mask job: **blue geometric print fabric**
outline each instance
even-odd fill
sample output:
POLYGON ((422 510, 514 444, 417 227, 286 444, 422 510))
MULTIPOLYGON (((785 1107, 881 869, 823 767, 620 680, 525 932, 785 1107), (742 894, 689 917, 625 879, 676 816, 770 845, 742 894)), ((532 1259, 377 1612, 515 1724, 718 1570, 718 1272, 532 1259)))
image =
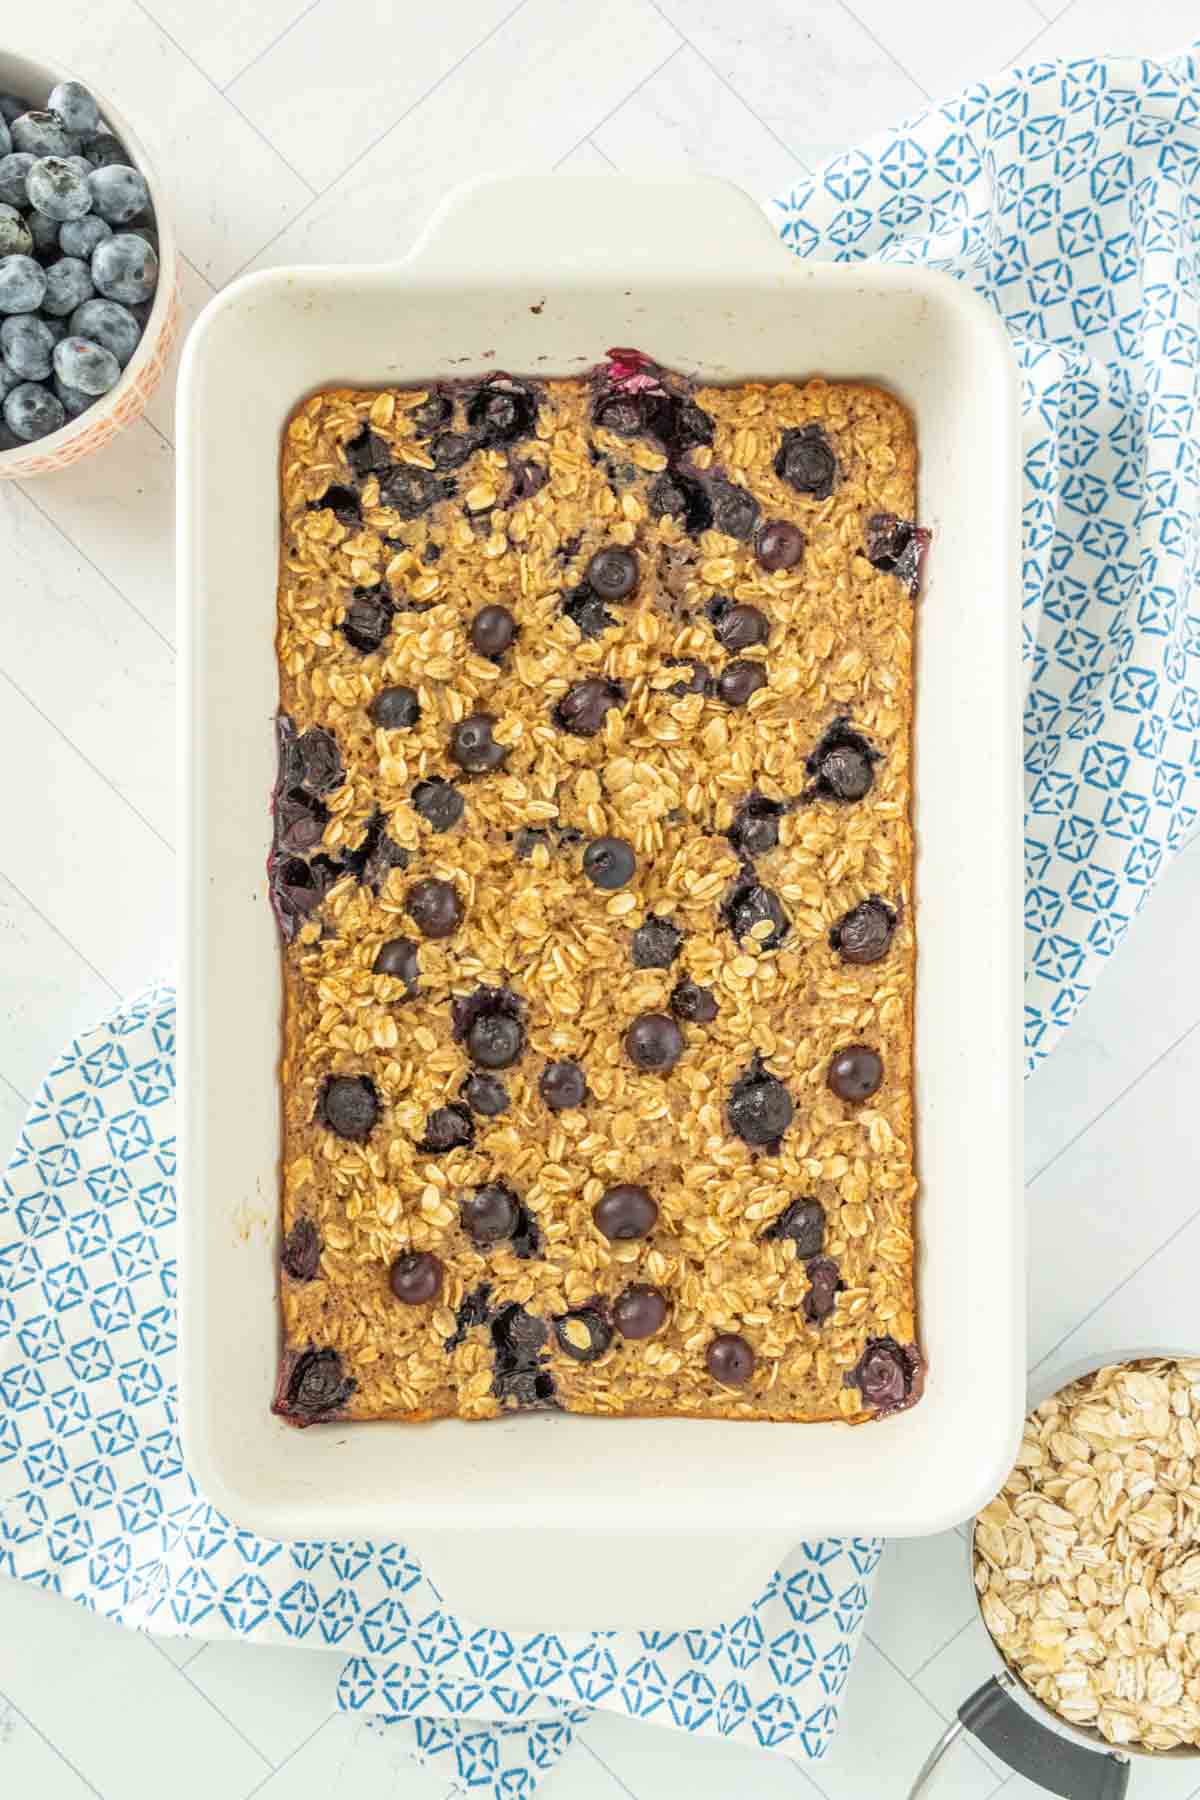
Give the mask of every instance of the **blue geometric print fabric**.
POLYGON ((171 989, 155 988, 73 1043, 52 1069, 35 1100, 0 1190, 0 1574, 41 1585, 124 1624, 153 1631, 340 1650, 347 1656, 336 1693, 342 1707, 392 1721, 412 1753, 472 1794, 515 1800, 530 1794, 596 1707, 810 1759, 823 1755, 833 1733, 880 1550, 878 1541, 834 1540, 801 1545, 742 1616, 718 1627, 688 1632, 508 1633, 449 1613, 436 1587, 402 1545, 341 1542, 275 1543, 234 1527, 199 1495, 181 1459, 176 1402, 175 1008, 171 989))
POLYGON ((1035 64, 970 88, 955 101, 932 107, 873 144, 838 157, 769 208, 787 245, 802 257, 926 264, 963 279, 993 304, 1009 329, 1024 383, 1024 526, 1026 1058, 1030 1070, 1060 1036, 1164 867, 1195 827, 1200 795, 1200 63, 1194 50, 1170 57, 1035 64))

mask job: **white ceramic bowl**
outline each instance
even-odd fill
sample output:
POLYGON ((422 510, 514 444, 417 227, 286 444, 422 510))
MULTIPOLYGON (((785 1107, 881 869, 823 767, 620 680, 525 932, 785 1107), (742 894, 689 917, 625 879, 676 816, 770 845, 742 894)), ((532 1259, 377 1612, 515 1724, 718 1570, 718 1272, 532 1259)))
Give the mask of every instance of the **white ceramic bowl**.
POLYGON ((400 265, 286 268, 244 278, 212 301, 189 338, 181 368, 178 490, 183 854, 181 858, 182 1420, 189 1469, 225 1513, 270 1537, 405 1538, 459 1611, 515 1625, 688 1626, 735 1615, 797 1541, 826 1533, 931 1533, 977 1510, 1009 1470, 1024 1410, 1024 1281, 1020 1125, 1021 950, 1018 390, 1007 338, 994 312, 948 276, 903 266, 807 264, 789 255, 755 203, 724 182, 532 176, 482 183, 453 194, 400 265), (267 1411, 277 1362, 280 952, 264 883, 278 685, 274 651, 280 429, 299 397, 327 383, 384 384, 485 371, 578 374, 615 344, 636 345, 666 364, 716 381, 824 375, 876 379, 914 410, 921 456, 919 518, 934 531, 917 631, 916 888, 920 922, 916 1016, 920 1335, 931 1366, 925 1397, 912 1411, 867 1426, 536 1416, 418 1426, 385 1422, 298 1432, 267 1411))
POLYGON ((159 241, 159 279, 151 313, 136 350, 115 386, 75 420, 68 420, 59 430, 22 447, 0 452, 0 479, 32 476, 62 468, 102 447, 141 414, 159 383, 177 331, 179 302, 177 250, 163 188, 141 141, 128 119, 87 80, 60 65, 0 51, 0 90, 29 98, 32 107, 44 107, 49 91, 61 80, 80 80, 96 98, 102 118, 128 150, 149 189, 159 241))

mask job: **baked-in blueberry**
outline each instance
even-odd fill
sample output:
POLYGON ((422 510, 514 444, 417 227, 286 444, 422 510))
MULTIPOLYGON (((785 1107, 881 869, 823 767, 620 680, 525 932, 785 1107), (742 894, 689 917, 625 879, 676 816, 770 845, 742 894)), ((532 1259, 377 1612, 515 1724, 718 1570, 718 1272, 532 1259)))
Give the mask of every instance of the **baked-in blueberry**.
POLYGON ((918 590, 921 559, 932 535, 929 530, 889 513, 879 513, 867 518, 864 530, 865 552, 871 565, 884 572, 894 574, 908 589, 914 598, 918 590))
POLYGON ((644 1072, 667 1074, 674 1068, 684 1048, 683 1034, 675 1020, 667 1014, 645 1013, 635 1018, 625 1034, 624 1045, 626 1053, 635 1067, 644 1072))
POLYGON ((494 1354, 493 1393, 506 1407, 525 1409, 555 1405, 555 1386, 553 1376, 543 1363, 549 1331, 544 1321, 529 1313, 517 1303, 510 1303, 499 1308, 489 1322, 494 1354))
POLYGON ((869 965, 881 960, 890 948, 897 922, 897 914, 880 897, 873 895, 847 912, 829 931, 830 944, 844 962, 853 965, 869 965))
POLYGON ((547 1064, 539 1079, 539 1093, 543 1101, 550 1110, 555 1112, 572 1109, 582 1106, 588 1098, 588 1089, 584 1072, 575 1061, 564 1059, 547 1064))
POLYGON ((462 1097, 471 1111, 485 1117, 499 1116, 508 1110, 510 1102, 509 1094, 503 1083, 491 1075, 473 1072, 464 1081, 460 1090, 462 1097))
POLYGON ((823 501, 831 495, 838 472, 837 461, 826 433, 819 424, 813 423, 802 427, 785 430, 774 463, 775 473, 799 492, 823 501))
POLYGON ((34 441, 59 429, 65 421, 66 415, 63 403, 55 394, 39 383, 23 382, 9 391, 3 401, 3 421, 16 438, 23 442, 34 441))
POLYGON ((290 854, 302 854, 315 848, 321 841, 329 817, 328 810, 320 800, 298 787, 287 789, 280 793, 275 803, 274 824, 276 848, 290 854))
POLYGON ((596 639, 606 630, 615 627, 617 621, 590 587, 584 582, 562 594, 561 609, 565 616, 571 619, 585 639, 596 639))
POLYGON ((430 877, 419 881, 409 888, 405 900, 406 909, 423 936, 435 940, 450 937, 462 923, 464 912, 458 893, 452 882, 430 877))
POLYGON ((800 528, 790 521, 775 519, 764 523, 757 533, 755 544, 756 557, 762 567, 770 573, 790 569, 801 561, 805 547, 805 538, 800 528))
POLYGON ((726 665, 716 679, 715 686, 717 696, 730 708, 739 708, 747 705, 753 694, 765 686, 767 682, 766 670, 762 663, 745 660, 736 660, 726 665))
POLYGON ((449 396, 434 388, 425 400, 408 412, 407 416, 418 436, 427 437, 449 422, 453 412, 453 403, 449 396))
POLYGON ((53 370, 65 384, 82 392, 99 395, 109 391, 120 378, 120 366, 112 353, 84 338, 68 336, 53 346, 53 370))
POLYGON ((477 1248, 484 1248, 511 1237, 517 1225, 519 1214, 519 1206, 516 1196, 502 1184, 495 1183, 476 1188, 460 1200, 460 1219, 464 1230, 477 1248))
POLYGON ((29 153, 38 159, 50 157, 63 158, 75 154, 79 147, 78 141, 55 112, 48 110, 30 110, 12 121, 9 128, 12 143, 16 151, 29 153))
POLYGON ((418 815, 434 832, 441 833, 453 828, 463 817, 465 801, 459 789, 444 779, 434 777, 417 783, 412 792, 411 803, 418 815))
POLYGON ((822 1204, 813 1197, 804 1197, 789 1203, 761 1234, 764 1241, 790 1241, 794 1243, 797 1257, 803 1260, 818 1256, 824 1248, 826 1213, 822 1204))
POLYGON ((410 859, 408 851, 394 842, 386 830, 387 820, 381 809, 377 808, 367 822, 362 838, 354 848, 343 851, 341 861, 344 868, 377 895, 381 892, 391 871, 406 868, 410 859))
POLYGON ((881 753, 873 748, 864 736, 853 729, 848 716, 842 715, 834 720, 806 761, 806 769, 812 780, 811 795, 826 797, 846 802, 854 802, 864 797, 874 783, 873 765, 881 760, 881 753))
POLYGON ((548 470, 545 465, 526 457, 515 462, 512 467, 512 487, 506 501, 509 506, 532 497, 544 487, 548 479, 548 470))
POLYGON ((687 533, 694 536, 711 527, 713 523, 713 506, 708 491, 702 483, 675 469, 661 473, 651 485, 647 494, 647 503, 652 516, 658 518, 670 516, 678 519, 687 533))
POLYGON ((33 239, 29 228, 16 208, 6 203, 0 203, 0 258, 12 254, 29 255, 33 249, 33 239))
POLYGON ((438 471, 449 471, 461 467, 469 458, 476 446, 475 440, 467 435, 452 431, 446 431, 441 433, 430 442, 429 453, 438 471))
MULTIPOLYGON (((329 485, 317 499, 307 502, 308 511, 330 510, 338 522, 351 531, 358 530, 362 523, 361 502, 355 490, 339 483, 329 485)), ((358 588, 354 590, 354 598, 379 595, 382 591, 378 586, 370 589, 358 588)))
POLYGON ((70 133, 80 139, 94 133, 99 129, 99 114, 96 100, 86 87, 73 79, 56 83, 47 97, 47 110, 57 115, 70 133))
POLYGON ((775 949, 782 943, 790 927, 790 920, 778 896, 759 882, 748 868, 737 880, 722 901, 720 909, 721 917, 739 945, 749 936, 764 950, 775 949), (770 931, 766 934, 756 933, 754 928, 764 921, 769 923, 770 931))
POLYGON ((314 1222, 310 1218, 302 1217, 296 1220, 285 1239, 281 1255, 281 1263, 284 1270, 291 1279, 300 1282, 308 1282, 315 1278, 319 1270, 322 1248, 320 1234, 314 1222))
POLYGON ((31 314, 16 314, 5 317, 0 324, 0 352, 7 367, 19 380, 28 381, 42 380, 50 374, 55 343, 52 334, 42 320, 31 314))
POLYGON ((737 484, 720 479, 713 479, 708 482, 708 491, 713 512, 712 528, 740 541, 748 541, 754 534, 760 511, 758 503, 747 489, 737 484))
POLYGON ((524 1048, 523 1007, 519 997, 508 989, 482 985, 466 996, 456 996, 451 1003, 451 1021, 454 1040, 463 1044, 475 1065, 491 1070, 508 1068, 518 1060, 524 1048))
POLYGON ((317 1105, 317 1120, 340 1137, 348 1141, 365 1142, 379 1118, 380 1104, 373 1080, 366 1076, 331 1075, 326 1078, 317 1105))
POLYGON ((427 1118, 423 1136, 416 1148, 424 1154, 441 1154, 457 1148, 472 1146, 475 1134, 474 1122, 467 1107, 455 1102, 434 1110, 427 1118))
POLYGON ((718 1007, 715 997, 709 989, 685 978, 678 983, 670 995, 669 1002, 672 1013, 683 1022, 701 1024, 710 1023, 717 1017, 718 1007))
POLYGON ((494 728, 497 722, 495 716, 485 712, 477 712, 458 722, 452 729, 450 741, 450 757, 466 772, 475 774, 491 772, 499 768, 507 758, 509 749, 494 739, 494 728))
POLYGON ((874 1408, 879 1416, 902 1409, 914 1399, 919 1391, 921 1364, 919 1352, 912 1346, 902 1346, 891 1336, 868 1340, 859 1362, 844 1378, 844 1385, 860 1389, 865 1404, 874 1408))
POLYGON ((746 649, 767 643, 770 630, 770 621, 760 608, 747 604, 732 605, 719 599, 708 608, 715 635, 722 647, 732 655, 738 655, 746 649))
POLYGON ((883 1064, 878 1052, 869 1046, 854 1044, 837 1051, 831 1059, 827 1073, 827 1086, 840 1099, 848 1103, 857 1104, 869 1099, 878 1091, 883 1079, 883 1064))
POLYGON ((447 497, 446 485, 432 472, 413 465, 399 463, 392 465, 379 479, 380 505, 395 510, 405 522, 415 520, 439 501, 447 497))
POLYGON ((711 1377, 722 1386, 743 1387, 753 1374, 756 1360, 752 1348, 740 1334, 720 1333, 710 1341, 705 1354, 706 1366, 711 1377))
POLYGON ((380 948, 372 965, 373 973, 386 975, 403 981, 410 997, 417 992, 419 969, 417 944, 403 936, 386 941, 380 948))
MULTIPOLYGON (((58 224, 83 217, 92 209, 93 203, 89 178, 81 174, 77 168, 59 156, 44 156, 35 161, 27 175, 27 191, 29 203, 40 213, 58 224)), ((97 208, 102 217, 106 216, 101 208, 97 208)))
POLYGON ((517 634, 516 622, 511 610, 497 603, 480 608, 472 618, 469 634, 470 642, 477 653, 491 660, 498 661, 511 646, 517 634))
POLYGON ((554 709, 554 717, 560 727, 573 735, 588 737, 596 736, 603 727, 605 715, 610 708, 619 706, 624 698, 624 690, 617 682, 601 677, 589 677, 571 687, 554 709))
POLYGON ((274 856, 269 864, 269 894, 281 935, 286 943, 292 943, 301 925, 314 912, 341 872, 329 858, 322 856, 306 861, 296 856, 274 856))
POLYGON ((158 257, 153 247, 132 233, 122 232, 100 241, 91 255, 91 276, 97 292, 107 298, 129 305, 148 300, 154 293, 158 278, 158 257))
POLYGON ((811 1285, 803 1303, 804 1317, 811 1323, 820 1323, 833 1312, 838 1291, 843 1287, 837 1263, 828 1257, 816 1256, 807 1262, 806 1270, 811 1285))
POLYGON ((356 1390, 357 1381, 345 1375, 339 1353, 335 1349, 310 1349, 299 1355, 288 1373, 274 1410, 303 1424, 330 1417, 341 1410, 356 1390))
POLYGON ((611 1344, 613 1331, 598 1305, 593 1304, 576 1308, 554 1319, 554 1331, 560 1349, 571 1358, 581 1363, 592 1363, 607 1351, 611 1344))
POLYGON ((794 1104, 785 1084, 766 1070, 760 1053, 755 1052, 748 1067, 732 1086, 728 1103, 728 1119, 732 1131, 749 1146, 775 1152, 794 1117, 794 1104))
POLYGON ((667 1301, 659 1290, 650 1285, 636 1284, 626 1289, 613 1303, 612 1316, 615 1329, 625 1339, 640 1340, 653 1336, 665 1324, 669 1309, 667 1301))
POLYGON ((394 1297, 405 1305, 423 1305, 435 1299, 441 1291, 443 1276, 442 1264, 436 1256, 428 1252, 409 1252, 394 1259, 389 1271, 389 1284, 394 1297))
POLYGON ((96 342, 113 354, 123 368, 131 358, 141 337, 142 328, 133 313, 119 303, 99 298, 88 298, 69 316, 69 327, 71 334, 96 342))
POLYGON ((382 475, 391 465, 391 452, 386 441, 365 422, 358 433, 344 444, 343 450, 352 473, 357 481, 365 481, 370 474, 382 475))
POLYGON ((595 887, 608 891, 615 891, 626 885, 632 878, 636 869, 636 857, 632 846, 624 839, 613 837, 603 837, 592 840, 587 846, 582 857, 583 873, 595 887))
POLYGON ((31 256, 15 253, 0 258, 0 314, 13 314, 34 312, 40 307, 45 293, 46 277, 42 266, 31 256))
POLYGON ((369 716, 376 727, 386 730, 406 729, 416 724, 420 717, 421 711, 419 697, 413 688, 401 684, 384 688, 375 695, 368 708, 369 716))
POLYGON ((688 674, 673 683, 668 691, 676 697, 682 697, 692 694, 706 694, 712 691, 711 673, 707 665, 699 660, 687 658, 664 657, 664 665, 688 669, 688 674))
POLYGON ((766 853, 778 846, 779 838, 779 820, 785 810, 782 804, 768 799, 754 789, 738 807, 728 834, 729 840, 741 856, 749 858, 766 853))
POLYGON ((467 422, 483 443, 491 445, 509 444, 532 434, 537 420, 537 398, 528 385, 498 373, 482 384, 466 402, 467 422))
MULTIPOLYGON (((394 605, 380 585, 372 588, 356 588, 340 627, 348 643, 362 655, 372 654, 380 648, 388 634, 396 611, 394 605)), ((325 504, 331 491, 337 496, 346 495, 350 490, 336 489, 328 491, 318 506, 325 504)), ((346 514, 352 521, 351 529, 357 524, 357 515, 346 514)), ((338 517, 338 501, 336 497, 332 509, 338 517)))
POLYGON ((669 968, 679 955, 684 941, 684 933, 671 919, 650 915, 634 933, 632 943, 632 960, 636 968, 669 968))
POLYGON ((610 1241, 624 1241, 646 1238, 654 1228, 658 1218, 658 1207, 646 1188, 638 1184, 622 1183, 608 1188, 593 1208, 593 1220, 599 1232, 610 1241))
POLYGON ((623 546, 608 546, 595 553, 588 562, 585 572, 585 580, 594 593, 602 599, 617 602, 627 599, 634 591, 638 582, 638 561, 633 551, 623 546))

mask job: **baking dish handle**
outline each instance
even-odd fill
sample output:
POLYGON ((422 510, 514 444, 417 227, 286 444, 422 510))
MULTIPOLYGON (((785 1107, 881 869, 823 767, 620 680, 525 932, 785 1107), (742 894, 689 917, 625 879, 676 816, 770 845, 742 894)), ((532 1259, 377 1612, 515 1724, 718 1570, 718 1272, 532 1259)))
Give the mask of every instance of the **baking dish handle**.
POLYGON ((453 189, 437 207, 404 265, 439 279, 478 282, 482 270, 537 287, 552 266, 555 284, 621 271, 630 281, 668 274, 674 284, 684 269, 688 280, 744 278, 751 272, 794 272, 794 262, 758 203, 734 183, 714 177, 653 178, 531 173, 484 177, 453 189))
POLYGON ((1046 1791, 1067 1800, 1125 1800, 1131 1774, 1129 1760, 1116 1752, 1092 1751, 1043 1725, 1011 1697, 1013 1678, 1007 1672, 985 1682, 960 1705, 957 1717, 924 1763, 907 1798, 917 1800, 929 1791, 929 1782, 946 1752, 964 1730, 976 1738, 1004 1765, 1046 1791))

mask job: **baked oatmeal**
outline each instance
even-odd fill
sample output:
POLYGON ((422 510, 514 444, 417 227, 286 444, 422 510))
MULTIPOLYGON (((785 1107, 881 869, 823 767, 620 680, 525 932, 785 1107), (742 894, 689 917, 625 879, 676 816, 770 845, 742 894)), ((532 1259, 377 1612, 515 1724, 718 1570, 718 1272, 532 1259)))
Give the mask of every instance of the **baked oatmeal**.
POLYGON ((415 389, 321 391, 298 406, 284 434, 278 619, 279 759, 269 886, 284 942, 282 1309, 285 1347, 274 1408, 290 1420, 488 1418, 508 1409, 854 1422, 911 1406, 923 1387, 914 1315, 910 749, 914 602, 926 534, 914 525, 916 449, 909 415, 886 391, 852 383, 693 385, 632 351, 615 351, 591 377, 550 381, 491 376, 415 389))

